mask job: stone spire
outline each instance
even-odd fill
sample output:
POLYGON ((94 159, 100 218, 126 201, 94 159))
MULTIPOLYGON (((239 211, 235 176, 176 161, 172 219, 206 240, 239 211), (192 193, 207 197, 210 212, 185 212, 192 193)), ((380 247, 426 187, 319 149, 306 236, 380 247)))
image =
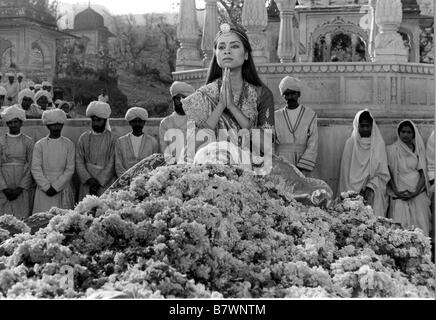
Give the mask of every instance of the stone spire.
POLYGON ((203 61, 203 66, 208 66, 212 58, 213 54, 213 49, 214 41, 215 37, 219 30, 218 27, 218 15, 217 0, 205 0, 205 10, 201 48, 204 56, 203 61))
POLYGON ((281 63, 288 63, 294 61, 296 54, 298 46, 295 42, 294 36, 293 17, 295 8, 296 0, 275 0, 275 1, 280 12, 280 26, 278 46, 278 56, 280 59, 281 63))
POLYGON ((248 1, 245 1, 242 11, 242 17, 241 15, 242 25, 247 29, 247 33, 253 50, 252 55, 255 63, 269 63, 269 56, 267 36, 264 30, 265 30, 267 26, 268 20, 267 10, 265 4, 265 0, 252 0, 248 1))
POLYGON ((368 3, 369 10, 368 14, 369 20, 369 29, 368 50, 369 57, 370 61, 375 61, 375 39, 377 30, 377 26, 375 20, 375 10, 377 2, 377 0, 369 0, 368 3))
POLYGON ((399 63, 408 62, 408 50, 405 46, 402 37, 398 32, 398 30, 402 21, 402 5, 401 0, 378 0, 376 5, 375 14, 375 20, 380 32, 375 38, 375 62, 387 62, 391 63, 395 62, 399 63))
POLYGON ((202 62, 200 56, 200 52, 197 47, 199 38, 199 30, 196 13, 195 0, 180 0, 179 17, 177 32, 177 36, 180 43, 180 47, 177 52, 176 71, 195 69, 202 67, 202 62))

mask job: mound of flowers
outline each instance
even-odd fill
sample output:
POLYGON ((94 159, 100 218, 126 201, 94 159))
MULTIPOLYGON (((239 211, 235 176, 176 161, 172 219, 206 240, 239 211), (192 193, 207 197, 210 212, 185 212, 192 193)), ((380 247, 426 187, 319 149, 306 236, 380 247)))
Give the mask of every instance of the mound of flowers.
POLYGON ((4 298, 92 298, 105 296, 135 298, 336 298, 362 297, 435 297, 434 265, 431 261, 430 242, 419 229, 406 230, 387 219, 375 217, 371 209, 363 204, 361 196, 345 193, 335 206, 325 210, 297 202, 285 181, 276 177, 258 176, 234 167, 218 165, 189 166, 189 165, 159 167, 133 178, 128 188, 110 191, 99 198, 88 196, 73 210, 52 209, 48 215, 54 215, 47 226, 32 234, 24 227, 21 233, 10 234, 0 245, 0 296, 4 298), (72 281, 66 281, 66 267, 71 271, 72 281))

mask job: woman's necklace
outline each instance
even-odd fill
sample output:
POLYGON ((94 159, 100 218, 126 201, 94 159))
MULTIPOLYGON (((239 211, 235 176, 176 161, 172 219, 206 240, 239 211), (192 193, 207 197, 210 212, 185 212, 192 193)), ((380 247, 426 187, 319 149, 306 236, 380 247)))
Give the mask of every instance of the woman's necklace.
POLYGON ((233 89, 232 87, 233 98, 234 96, 234 103, 239 109, 242 104, 244 90, 245 86, 245 82, 243 80, 242 84, 239 89, 233 89))

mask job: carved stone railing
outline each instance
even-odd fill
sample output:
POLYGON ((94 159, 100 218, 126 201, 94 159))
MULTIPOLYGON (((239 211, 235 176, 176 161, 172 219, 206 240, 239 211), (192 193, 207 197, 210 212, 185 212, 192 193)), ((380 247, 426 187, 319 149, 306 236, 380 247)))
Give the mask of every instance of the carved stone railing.
MULTIPOLYGON (((434 118, 434 65, 405 63, 406 64, 351 63, 312 63, 282 64, 262 64, 257 67, 259 75, 274 94, 275 103, 277 108, 284 103, 277 86, 284 76, 289 75, 300 78, 304 84, 301 100, 302 103, 314 109, 320 117, 335 118, 352 118, 358 110, 369 108, 379 117, 397 118, 408 117, 434 118)), ((207 70, 202 69, 187 71, 173 73, 174 80, 185 81, 197 88, 204 84, 207 70)))

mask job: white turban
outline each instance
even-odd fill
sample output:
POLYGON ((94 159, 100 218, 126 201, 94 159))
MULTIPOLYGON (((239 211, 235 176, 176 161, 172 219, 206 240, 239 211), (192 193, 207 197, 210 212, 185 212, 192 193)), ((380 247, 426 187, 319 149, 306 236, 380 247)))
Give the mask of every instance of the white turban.
POLYGON ((30 87, 34 87, 35 85, 35 83, 34 82, 30 80, 29 82, 28 80, 28 86, 30 87))
POLYGON ((59 99, 59 103, 57 107, 57 108, 62 109, 62 106, 66 104, 68 107, 69 112, 71 109, 71 105, 68 101, 60 100, 59 99))
POLYGON ((42 84, 35 84, 34 87, 36 89, 42 89, 42 84))
POLYGON ((24 76, 25 78, 24 73, 20 72, 18 73, 17 74, 17 78, 20 77, 24 78, 24 76))
POLYGON ((14 73, 10 72, 8 72, 4 75, 7 77, 15 77, 14 73))
POLYGON ((0 95, 2 95, 6 96, 7 94, 7 93, 6 89, 2 86, 0 86, 0 95))
POLYGON ((302 87, 301 82, 299 79, 293 77, 287 76, 286 77, 282 79, 279 85, 279 89, 282 96, 287 89, 291 90, 301 92, 302 87))
POLYGON ((22 101, 24 97, 27 97, 32 99, 33 101, 35 97, 35 96, 34 92, 31 90, 27 88, 21 90, 18 95, 18 104, 21 105, 22 105, 22 101))
POLYGON ((51 87, 52 87, 51 83, 47 81, 43 81, 42 84, 42 86, 51 87))
POLYGON ((34 101, 37 102, 39 98, 43 97, 41 96, 46 96, 49 102, 52 102, 52 98, 49 92, 45 90, 40 90, 35 94, 34 99, 34 101))
POLYGON ((87 117, 96 116, 100 118, 107 119, 110 117, 111 113, 111 109, 109 104, 101 101, 92 101, 88 106, 86 110, 86 115, 87 117))
POLYGON ((148 113, 146 109, 138 107, 135 107, 131 108, 126 112, 125 119, 129 122, 134 119, 137 118, 141 118, 139 119, 146 120, 148 117, 148 113))
POLYGON ((109 118, 111 113, 111 109, 109 104, 105 102, 99 101, 92 101, 88 106, 86 110, 86 116, 89 117, 96 116, 100 118, 107 119, 106 124, 106 130, 111 131, 111 128, 109 122, 109 118))
POLYGON ((23 121, 26 120, 25 112, 22 108, 17 105, 12 105, 14 106, 7 107, 1 114, 2 120, 3 118, 5 122, 8 122, 16 118, 17 118, 23 121))
POLYGON ((184 82, 176 81, 171 85, 170 90, 171 96, 173 97, 179 94, 181 94, 185 96, 188 96, 195 92, 195 89, 190 85, 184 82))
POLYGON ((43 124, 46 125, 54 124, 59 123, 63 124, 67 121, 67 117, 64 111, 60 109, 53 109, 51 110, 47 110, 43 112, 42 117, 43 124))

